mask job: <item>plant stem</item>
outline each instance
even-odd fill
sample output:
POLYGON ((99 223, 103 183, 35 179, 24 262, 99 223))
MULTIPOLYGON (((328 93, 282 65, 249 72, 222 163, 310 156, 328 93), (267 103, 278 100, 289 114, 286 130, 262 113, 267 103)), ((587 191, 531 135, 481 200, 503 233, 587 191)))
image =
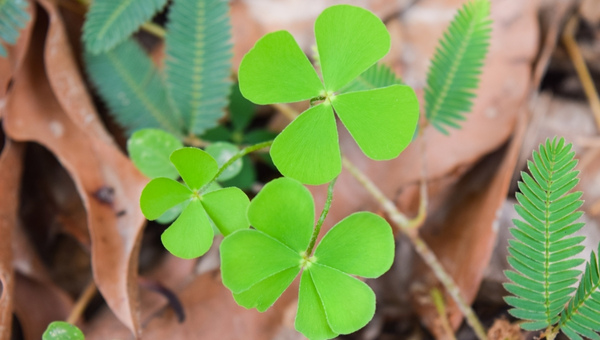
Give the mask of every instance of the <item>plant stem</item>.
POLYGON ((81 316, 85 310, 91 300, 97 292, 96 286, 94 281, 92 280, 86 287, 77 300, 75 305, 71 311, 66 321, 71 324, 75 324, 81 316))
POLYGON ((433 288, 430 294, 432 298, 433 302, 440 317, 441 326, 445 333, 445 336, 451 340, 456 340, 453 330, 450 325, 447 317, 444 299, 443 300, 443 296, 438 288, 433 288))
POLYGON ((598 128, 600 131, 600 99, 589 71, 585 63, 585 61, 574 37, 578 22, 578 18, 576 14, 568 20, 562 35, 562 40, 571 59, 582 84, 585 93, 587 97, 598 128))
MULTIPOLYGON (((385 196, 378 187, 347 158, 342 156, 342 164, 377 201, 382 207, 398 230, 406 235, 412 243, 417 252, 430 268, 436 277, 442 284, 456 303, 459 309, 463 314, 467 322, 473 329, 479 339, 483 340, 487 340, 487 335, 483 326, 471 307, 462 296, 460 290, 452 278, 445 270, 437 258, 435 254, 418 234, 418 222, 422 223, 425 216, 425 211, 424 207, 420 207, 419 215, 413 220, 409 219, 397 209, 394 203, 385 196)), ((290 107, 284 104, 278 104, 273 106, 286 111, 285 115, 293 119, 299 114, 290 107)), ((426 203, 426 190, 423 190, 423 181, 421 184, 421 203, 426 203)))
POLYGON ((260 149, 268 147, 272 145, 273 141, 271 140, 246 147, 240 151, 236 154, 220 167, 216 175, 214 176, 213 181, 217 179, 223 172, 226 168, 230 166, 236 161, 247 154, 260 149))
POLYGON ((333 197, 334 187, 337 177, 329 183, 327 197, 324 207, 317 223, 313 231, 309 245, 306 252, 306 256, 309 257, 312 253, 314 247, 322 225, 330 209, 333 197))

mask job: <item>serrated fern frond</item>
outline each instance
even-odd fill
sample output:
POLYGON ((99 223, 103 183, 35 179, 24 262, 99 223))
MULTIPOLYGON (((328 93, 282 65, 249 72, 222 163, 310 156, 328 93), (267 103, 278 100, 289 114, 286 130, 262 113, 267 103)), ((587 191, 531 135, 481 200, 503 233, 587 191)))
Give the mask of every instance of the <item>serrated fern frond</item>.
POLYGON ((223 116, 225 107, 227 106, 231 83, 230 76, 232 52, 231 31, 228 2, 224 0, 176 0, 170 10, 166 39, 166 65, 167 87, 175 109, 183 118, 188 133, 199 135, 208 129, 217 125, 217 121, 223 116))
POLYGON ((0 57, 7 57, 7 52, 5 48, 2 44, 15 44, 19 36, 20 29, 24 28, 26 24, 30 19, 30 15, 27 11, 28 2, 25 0, 0 0, 0 57))
POLYGON ((111 113, 122 126, 126 129, 129 134, 138 129, 145 128, 159 128, 167 131, 177 136, 182 136, 183 127, 181 121, 170 107, 164 83, 157 69, 148 56, 135 41, 130 38, 112 50, 96 55, 85 53, 86 68, 92 82, 96 87, 102 98, 109 108, 111 113))
POLYGON ((442 133, 448 134, 447 127, 460 128, 459 122, 465 120, 464 114, 472 109, 474 90, 478 87, 480 74, 488 49, 491 29, 490 10, 490 0, 473 0, 463 6, 458 12, 440 41, 433 58, 427 75, 427 87, 425 91, 425 107, 427 120, 442 133))
MULTIPOLYGON (((585 337, 592 339, 600 339, 600 336, 596 333, 600 331, 600 275, 599 260, 596 253, 592 252, 590 257, 590 261, 586 264, 586 269, 581 279, 575 295, 561 315, 561 319, 558 328, 571 339, 581 339, 585 337)), ((600 247, 598 251, 600 255, 600 247)))
POLYGON ((396 75, 386 64, 376 63, 360 75, 353 81, 340 90, 340 93, 344 93, 351 92, 369 90, 398 84, 402 84, 402 80, 396 76, 396 75))
POLYGON ((571 286, 577 282, 580 271, 573 269, 584 261, 573 257, 584 249, 580 244, 584 237, 571 235, 582 227, 584 223, 576 223, 583 213, 576 210, 582 205, 581 192, 568 193, 578 182, 577 173, 574 169, 577 163, 571 150, 571 144, 565 145, 564 139, 555 139, 539 146, 539 151, 533 151, 533 162, 529 161, 528 166, 531 175, 523 172, 519 188, 521 192, 516 195, 519 204, 514 206, 522 220, 513 220, 515 227, 509 230, 515 239, 510 241, 508 262, 515 271, 507 271, 506 276, 513 282, 505 284, 506 290, 514 295, 505 298, 506 302, 514 308, 508 311, 514 316, 528 321, 520 325, 523 329, 530 330, 546 329, 560 321, 560 315, 575 289, 571 286))
POLYGON ((165 6, 168 0, 97 0, 92 3, 87 14, 83 29, 83 38, 87 50, 93 54, 105 52, 113 48, 132 34, 145 22, 149 20, 161 9, 165 6))

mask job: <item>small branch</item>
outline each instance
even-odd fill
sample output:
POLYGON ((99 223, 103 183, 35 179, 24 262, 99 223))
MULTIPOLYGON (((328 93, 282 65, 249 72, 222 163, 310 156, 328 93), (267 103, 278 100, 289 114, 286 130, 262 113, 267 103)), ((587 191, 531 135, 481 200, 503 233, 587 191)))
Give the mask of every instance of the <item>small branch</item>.
POLYGON ((398 211, 394 203, 385 196, 376 185, 347 158, 343 155, 342 160, 342 164, 359 183, 373 196, 386 212, 389 216, 391 220, 395 222, 402 232, 403 226, 408 225, 409 219, 405 215, 398 211))
POLYGON ((200 148, 206 147, 209 143, 206 143, 208 142, 202 140, 196 136, 192 134, 190 134, 183 139, 184 144, 195 147, 200 148))
POLYGON ((453 330, 450 325, 446 312, 445 303, 442 295, 439 289, 433 288, 430 294, 432 298, 433 302, 440 317, 440 322, 443 329, 445 333, 446 337, 452 340, 456 340, 453 330))
POLYGON ((86 287, 79 297, 76 303, 70 313, 66 321, 71 324, 75 324, 79 319, 84 312, 92 298, 93 298, 97 291, 95 283, 93 279, 86 287))
POLYGON ((278 111, 286 117, 291 121, 293 121, 298 115, 299 117, 299 113, 288 105, 286 104, 272 104, 271 106, 278 110, 278 111))
POLYGON ((571 59, 582 84, 585 93, 588 99, 590 106, 595 118, 597 126, 600 131, 600 98, 598 97, 598 93, 580 50, 574 37, 577 26, 579 21, 577 15, 573 15, 568 21, 563 31, 562 40, 565 47, 571 59))
POLYGON ((328 188, 327 199, 321 214, 317 223, 313 231, 309 245, 306 252, 306 257, 311 255, 322 225, 330 209, 332 202, 334 187, 337 177, 330 182, 328 188))

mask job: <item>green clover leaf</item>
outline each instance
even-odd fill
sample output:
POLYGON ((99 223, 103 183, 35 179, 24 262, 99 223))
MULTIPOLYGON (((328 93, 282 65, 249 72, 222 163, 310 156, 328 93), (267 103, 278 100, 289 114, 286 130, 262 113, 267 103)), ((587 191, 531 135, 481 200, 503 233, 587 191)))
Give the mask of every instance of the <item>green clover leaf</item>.
POLYGON ((174 136, 162 130, 156 129, 143 129, 135 132, 129 139, 127 143, 127 148, 131 159, 136 167, 145 175, 150 178, 165 177, 175 179, 178 177, 177 171, 169 160, 171 153, 176 150, 183 147, 181 141, 174 136))
POLYGON ((298 181, 288 178, 279 178, 268 183, 251 202, 248 209, 248 218, 254 229, 239 230, 226 237, 220 246, 223 284, 231 290, 237 303, 247 308, 255 308, 261 312, 267 310, 289 286, 302 270, 299 294, 298 310, 295 324, 297 329, 310 339, 328 339, 338 335, 351 333, 363 327, 373 317, 375 309, 375 296, 369 286, 355 277, 375 278, 381 275, 391 267, 394 255, 394 240, 390 225, 382 218, 370 212, 354 213, 336 224, 323 238, 316 248, 313 255, 306 253, 311 239, 315 217, 314 201, 309 191, 298 181))
POLYGON ((186 147, 175 151, 170 155, 170 160, 183 180, 185 185, 170 178, 161 177, 151 180, 142 191, 140 202, 140 206, 143 213, 149 220, 155 220, 176 206, 186 206, 178 217, 165 231, 161 237, 162 242, 166 249, 174 255, 186 259, 198 257, 206 253, 211 246, 214 234, 211 221, 223 235, 228 235, 237 230, 247 228, 249 224, 246 214, 249 201, 246 195, 238 188, 220 188, 215 190, 211 184, 218 170, 218 164, 209 154, 202 150, 196 148, 186 147))
POLYGON ((418 121, 419 107, 414 91, 409 86, 395 85, 371 90, 351 92, 336 95, 336 93, 383 57, 390 50, 390 36, 381 20, 365 9, 348 5, 338 5, 327 8, 315 21, 315 34, 323 78, 322 82, 308 59, 289 32, 281 31, 270 33, 261 38, 242 60, 239 72, 240 90, 246 98, 258 104, 286 103, 310 99, 311 103, 323 101, 304 112, 281 132, 272 145, 271 154, 273 161, 281 173, 307 184, 317 185, 329 182, 341 172, 341 160, 334 111, 365 154, 375 160, 388 160, 397 157, 411 141, 418 121))

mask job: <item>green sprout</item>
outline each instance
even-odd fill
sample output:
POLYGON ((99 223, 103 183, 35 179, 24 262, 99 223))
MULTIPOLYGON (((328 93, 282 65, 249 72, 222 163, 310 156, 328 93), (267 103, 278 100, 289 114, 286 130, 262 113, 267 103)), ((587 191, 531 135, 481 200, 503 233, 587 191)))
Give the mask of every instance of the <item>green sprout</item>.
POLYGON ((186 205, 182 212, 172 225, 165 230, 161 237, 162 242, 166 249, 174 255, 186 259, 198 257, 206 253, 211 246, 214 234, 212 224, 225 236, 239 229, 247 228, 249 224, 246 215, 246 211, 249 201, 246 195, 239 189, 234 187, 219 189, 211 191, 211 183, 221 174, 216 160, 203 150, 188 147, 176 150, 170 156, 170 160, 183 180, 185 185, 171 178, 161 177, 155 178, 148 183, 142 192, 140 202, 142 213, 150 220, 155 220, 174 207, 180 205, 186 205))
POLYGON ((83 340, 85 339, 84 335, 80 329, 73 325, 67 322, 61 321, 55 321, 50 323, 45 331, 42 336, 42 340, 83 340))
POLYGON ((373 317, 375 309, 375 295, 368 285, 353 276, 377 278, 390 268, 394 257, 394 238, 389 224, 382 218, 370 212, 360 212, 352 214, 335 225, 323 238, 313 251, 320 228, 331 204, 334 182, 330 183, 327 203, 314 229, 315 211, 314 201, 309 191, 298 181, 288 178, 279 178, 268 183, 251 202, 248 209, 248 217, 254 229, 239 230, 226 237, 220 246, 223 284, 231 290, 237 303, 247 308, 255 308, 261 312, 267 310, 289 286, 301 271, 298 308, 295 324, 296 329, 311 339, 329 339, 341 334, 349 334, 365 326, 373 317))
POLYGON ((382 58, 390 50, 390 36, 381 20, 365 9, 347 5, 337 5, 324 10, 315 23, 315 34, 322 72, 323 82, 308 59, 289 32, 281 31, 270 33, 261 38, 242 60, 239 71, 240 90, 245 97, 257 104, 283 103, 310 100, 312 106, 287 126, 275 140, 270 151, 274 163, 282 174, 308 184, 318 185, 329 182, 341 172, 341 159, 334 111, 365 154, 375 160, 388 160, 397 157, 412 140, 418 119, 419 111, 418 102, 413 90, 408 86, 396 85, 370 90, 336 94, 341 89, 382 58))

